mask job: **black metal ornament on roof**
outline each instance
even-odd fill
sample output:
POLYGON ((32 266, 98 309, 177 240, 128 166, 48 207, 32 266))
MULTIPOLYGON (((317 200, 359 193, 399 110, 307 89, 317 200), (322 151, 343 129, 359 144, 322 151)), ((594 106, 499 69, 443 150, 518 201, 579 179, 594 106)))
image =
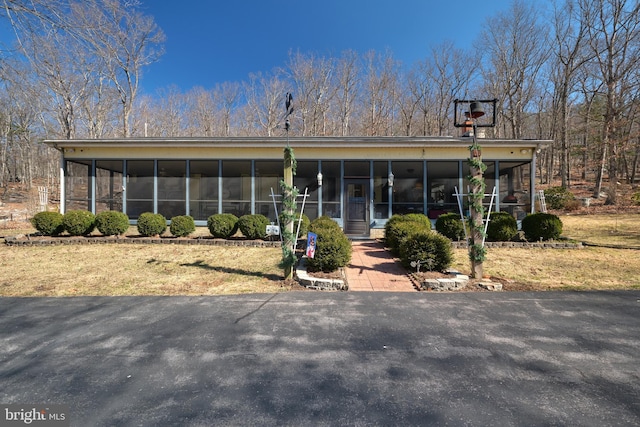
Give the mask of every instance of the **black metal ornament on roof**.
POLYGON ((290 124, 289 117, 293 112, 294 110, 293 101, 293 97, 291 93, 289 92, 288 91, 285 97, 285 106, 286 110, 285 115, 285 130, 288 132, 290 128, 290 124))

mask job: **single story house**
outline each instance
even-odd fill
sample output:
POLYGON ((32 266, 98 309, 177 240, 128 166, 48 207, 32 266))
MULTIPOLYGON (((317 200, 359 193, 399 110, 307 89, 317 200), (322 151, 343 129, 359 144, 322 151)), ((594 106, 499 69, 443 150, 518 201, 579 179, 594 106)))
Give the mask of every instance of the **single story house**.
MULTIPOLYGON (((444 212, 459 212, 458 194, 467 192, 469 169, 468 160, 472 137, 221 137, 94 139, 49 140, 44 142, 60 151, 61 211, 83 209, 98 213, 109 209, 126 212, 133 224, 142 212, 162 213, 167 219, 177 215, 191 215, 198 225, 205 225, 208 217, 217 213, 231 213, 238 216, 260 212, 276 223, 276 207, 280 213, 284 147, 291 145, 298 163, 294 183, 300 192, 298 207, 301 208, 305 191, 304 212, 311 220, 323 214, 335 219, 349 236, 356 238, 378 236, 387 219, 398 213, 422 213, 434 219, 444 212)), ((491 139, 478 140, 482 148, 482 158, 487 167, 485 174, 487 193, 497 192, 492 209, 510 211, 518 220, 535 209, 536 154, 551 141, 491 139)), ((488 206, 492 199, 487 196, 484 201, 488 206)))

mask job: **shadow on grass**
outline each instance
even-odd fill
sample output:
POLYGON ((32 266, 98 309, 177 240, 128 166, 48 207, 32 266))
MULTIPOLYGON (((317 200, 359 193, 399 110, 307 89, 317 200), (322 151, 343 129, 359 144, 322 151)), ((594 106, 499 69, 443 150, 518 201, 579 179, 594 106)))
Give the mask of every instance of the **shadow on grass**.
POLYGON ((215 266, 206 263, 202 260, 197 260, 190 263, 182 263, 178 265, 188 267, 194 267, 199 268, 210 271, 215 271, 224 273, 258 277, 264 278, 270 280, 277 281, 282 280, 282 276, 275 274, 265 274, 261 272, 247 270, 227 267, 215 266))

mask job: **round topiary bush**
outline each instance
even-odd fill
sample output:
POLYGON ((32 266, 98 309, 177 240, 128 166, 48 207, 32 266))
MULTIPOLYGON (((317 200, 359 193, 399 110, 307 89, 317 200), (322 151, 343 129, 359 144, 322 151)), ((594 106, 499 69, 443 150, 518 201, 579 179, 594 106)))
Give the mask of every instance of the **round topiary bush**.
POLYGON ((406 221, 410 221, 419 223, 431 229, 432 225, 431 221, 426 215, 419 213, 409 213, 411 214, 406 214, 402 215, 402 220, 406 221))
POLYGON ((452 240, 457 241, 462 240, 465 236, 464 224, 463 223, 460 215, 456 213, 447 213, 439 216, 435 223, 435 228, 439 233, 448 238, 452 240))
POLYGON ((267 237, 266 232, 266 226, 270 224, 269 219, 265 216, 261 214, 251 214, 247 215, 244 215, 238 219, 238 227, 242 234, 248 239, 263 239, 267 237))
POLYGON ((85 236, 90 234, 95 228, 95 215, 91 212, 84 210, 72 210, 65 213, 63 217, 63 226, 66 232, 72 236, 85 236))
POLYGON ((320 229, 328 228, 332 228, 337 230, 341 230, 339 225, 336 221, 331 218, 327 216, 322 216, 315 219, 310 223, 308 231, 315 232, 320 229))
POLYGON ((169 228, 172 235, 178 237, 185 237, 189 235, 195 231, 195 223, 193 217, 186 215, 172 217, 169 228))
POLYGON ((227 213, 215 214, 210 216, 207 221, 207 226, 212 236, 216 238, 221 238, 228 239, 236 233, 238 229, 238 219, 235 215, 227 213))
POLYGON ((516 220, 512 215, 507 212, 493 212, 492 211, 487 229, 487 239, 491 241, 511 241, 518 233, 516 220))
POLYGON ((391 225, 385 228, 385 243, 393 254, 398 254, 402 240, 411 234, 420 231, 431 231, 431 222, 427 225, 422 221, 416 221, 404 218, 406 219, 397 220, 393 221, 391 225))
POLYGON ((100 233, 106 236, 123 235, 129 229, 129 218, 125 213, 117 211, 104 211, 97 214, 95 220, 96 227, 100 233))
POLYGON ((137 224, 138 233, 143 236, 153 236, 160 235, 165 232, 166 228, 167 228, 166 219, 162 214, 156 214, 149 212, 144 212, 138 217, 137 224))
POLYGON ((39 212, 32 217, 30 222, 37 231, 46 236, 55 236, 60 234, 64 231, 63 220, 63 215, 58 212, 50 212, 46 211, 44 212, 39 212))
POLYGON ((562 223, 559 217, 555 215, 547 213, 535 213, 526 216, 522 221, 522 230, 525 234, 525 238, 529 241, 534 241, 558 239, 562 233, 562 223))
POLYGON ((400 258, 403 265, 409 269, 413 269, 410 262, 420 262, 421 270, 426 270, 443 272, 450 267, 453 259, 453 253, 450 240, 446 237, 430 230, 421 230, 410 235, 402 240, 400 247, 400 258))
MULTIPOLYGON (((298 236, 300 239, 306 236, 309 230, 310 220, 306 214, 302 214, 302 219, 300 223, 300 228, 298 236)), ((294 227, 293 231, 296 232, 299 220, 300 220, 300 213, 295 213, 296 218, 293 223, 294 227)), ((279 217, 280 224, 281 226, 284 224, 283 217, 284 219, 282 212, 279 217)))
POLYGON ((352 254, 352 248, 351 243, 347 237, 340 228, 331 226, 324 228, 317 227, 312 231, 317 234, 316 247, 314 258, 307 258, 307 266, 310 271, 314 271, 333 272, 346 265, 350 262, 352 254))

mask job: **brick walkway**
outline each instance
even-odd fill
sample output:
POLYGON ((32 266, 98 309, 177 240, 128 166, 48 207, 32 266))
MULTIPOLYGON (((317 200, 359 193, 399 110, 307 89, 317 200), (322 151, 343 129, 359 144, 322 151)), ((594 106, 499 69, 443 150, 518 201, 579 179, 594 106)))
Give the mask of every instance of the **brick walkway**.
POLYGON ((377 291, 400 292, 411 292, 416 290, 408 276, 406 271, 378 241, 352 241, 352 246, 353 250, 351 263, 346 267, 346 275, 349 288, 350 291, 377 291))

